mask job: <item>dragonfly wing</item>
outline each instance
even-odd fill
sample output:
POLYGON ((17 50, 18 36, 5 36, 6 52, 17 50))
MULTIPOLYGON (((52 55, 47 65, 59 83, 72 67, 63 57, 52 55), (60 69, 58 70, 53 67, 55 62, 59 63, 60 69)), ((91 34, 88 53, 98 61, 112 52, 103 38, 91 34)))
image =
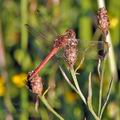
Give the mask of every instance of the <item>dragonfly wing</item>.
MULTIPOLYGON (((52 15, 50 20, 49 20, 45 18, 46 14, 44 13, 41 12, 43 11, 37 10, 36 14, 38 19, 39 19, 39 24, 43 25, 44 29, 45 32, 50 33, 55 36, 55 37, 59 35, 59 32, 57 31, 57 27, 51 22, 54 21, 52 15)), ((50 17, 47 11, 47 15, 48 17, 46 18, 50 17)))
MULTIPOLYGON (((85 43, 81 42, 80 41, 77 47, 78 51, 77 49, 78 53, 77 51, 78 57, 77 58, 79 59, 84 56, 88 58, 89 59, 98 59, 98 57, 99 55, 99 58, 103 58, 107 53, 109 48, 108 47, 107 43, 106 43, 103 41, 92 41, 88 43, 83 42, 85 43)), ((64 59, 63 55, 64 49, 63 49, 59 50, 60 51, 56 54, 56 58, 61 60, 62 59, 63 60, 64 59)))
POLYGON ((32 35, 34 38, 39 39, 46 40, 47 39, 46 35, 42 32, 38 31, 37 29, 33 27, 28 24, 26 24, 26 27, 27 29, 31 36, 32 35))
POLYGON ((88 58, 90 58, 97 59, 95 58, 99 56, 100 58, 105 57, 105 56, 108 52, 109 46, 107 42, 103 41, 91 41, 87 43, 88 42, 82 41, 79 40, 78 51, 79 54, 83 56, 88 56, 88 58))

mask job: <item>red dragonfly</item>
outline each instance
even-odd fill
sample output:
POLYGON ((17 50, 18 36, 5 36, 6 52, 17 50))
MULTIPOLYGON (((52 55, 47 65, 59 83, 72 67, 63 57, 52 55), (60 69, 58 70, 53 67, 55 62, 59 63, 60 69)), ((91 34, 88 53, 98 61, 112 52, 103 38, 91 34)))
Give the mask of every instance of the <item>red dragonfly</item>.
MULTIPOLYGON (((76 36, 75 32, 71 29, 67 29, 69 30, 65 30, 67 31, 62 35, 57 36, 54 41, 53 46, 51 50, 47 56, 35 69, 31 74, 29 79, 31 79, 39 73, 37 72, 41 72, 40 71, 52 57, 57 53, 59 49, 63 48, 68 42, 69 41, 72 39, 76 40, 76 36)), ((32 29, 28 24, 27 26, 29 30, 32 29)), ((41 33, 41 34, 43 38, 43 33, 41 33)))
MULTIPOLYGON (((35 78, 33 77, 36 76, 47 63, 54 55, 56 55, 61 48, 64 48, 68 41, 72 39, 76 41, 76 40, 78 41, 80 40, 76 39, 76 32, 75 34, 74 30, 70 29, 66 30, 64 34, 60 35, 57 35, 57 34, 54 29, 52 25, 51 27, 50 25, 46 23, 45 26, 45 27, 48 31, 53 32, 50 34, 54 34, 56 37, 54 38, 54 42, 52 46, 52 48, 45 59, 39 64, 31 74, 29 77, 29 79, 35 78)), ((78 52, 80 51, 81 53, 79 54, 83 54, 88 52, 92 50, 90 49, 93 48, 94 53, 98 48, 99 55, 101 58, 105 56, 108 51, 108 46, 107 42, 103 41, 93 41, 91 42, 87 45, 86 44, 86 42, 84 43, 80 41, 79 44, 80 42, 80 46, 87 46, 87 47, 86 48, 85 50, 84 47, 81 47, 84 49, 82 50, 78 50, 78 52)), ((47 40, 46 34, 44 32, 36 31, 35 28, 31 27, 30 25, 26 25, 28 29, 28 30, 30 33, 31 34, 36 38, 44 39, 44 41, 47 40)))

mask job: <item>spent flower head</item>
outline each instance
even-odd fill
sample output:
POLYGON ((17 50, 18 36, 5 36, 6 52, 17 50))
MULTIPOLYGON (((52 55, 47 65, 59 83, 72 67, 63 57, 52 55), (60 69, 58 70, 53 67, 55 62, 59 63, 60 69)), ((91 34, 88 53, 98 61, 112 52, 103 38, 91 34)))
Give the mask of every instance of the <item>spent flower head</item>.
POLYGON ((31 75, 32 72, 29 72, 27 78, 26 85, 31 92, 41 96, 42 94, 43 89, 42 78, 37 75, 39 74, 35 75, 32 79, 29 79, 31 75))
POLYGON ((101 7, 103 8, 99 8, 97 15, 97 18, 98 26, 102 31, 105 35, 107 35, 110 23, 109 22, 109 18, 107 14, 107 11, 105 7, 101 7))
POLYGON ((69 37, 68 41, 65 47, 64 48, 63 56, 64 56, 66 63, 67 63, 69 68, 72 68, 74 65, 76 61, 77 57, 77 50, 78 40, 76 39, 76 35, 74 31, 71 29, 67 30, 66 32, 69 37))

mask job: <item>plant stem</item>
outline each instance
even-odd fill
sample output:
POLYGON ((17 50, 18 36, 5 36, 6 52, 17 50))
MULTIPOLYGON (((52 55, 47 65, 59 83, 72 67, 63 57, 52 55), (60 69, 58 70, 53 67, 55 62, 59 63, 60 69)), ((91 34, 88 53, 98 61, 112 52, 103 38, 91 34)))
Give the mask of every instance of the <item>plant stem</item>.
POLYGON ((92 81, 91 77, 91 73, 90 71, 89 77, 88 90, 88 96, 87 101, 88 107, 93 116, 96 120, 101 120, 99 118, 94 111, 92 105, 92 82, 90 81, 92 81))
POLYGON ((61 120, 64 120, 64 118, 55 111, 49 104, 46 99, 44 95, 42 96, 40 96, 41 101, 42 101, 47 108, 57 117, 61 120))
POLYGON ((103 80, 105 68, 106 57, 103 61, 102 74, 101 72, 100 79, 100 85, 99 98, 99 103, 98 116, 100 115, 101 109, 102 100, 102 96, 103 84, 103 80))
POLYGON ((59 66, 61 72, 67 82, 76 93, 79 94, 78 90, 76 88, 71 82, 68 78, 67 76, 61 67, 59 66))
POLYGON ((107 104, 109 99, 112 87, 113 79, 111 79, 108 91, 106 99, 104 104, 101 110, 100 117, 101 120, 102 116, 102 115, 107 104))
POLYGON ((77 89, 79 93, 79 95, 85 104, 87 104, 86 101, 86 100, 82 92, 81 91, 80 87, 77 80, 76 74, 73 68, 71 68, 70 71, 74 82, 77 89))
MULTIPOLYGON (((109 63, 110 69, 112 75, 114 80, 117 80, 118 79, 117 70, 115 58, 115 55, 113 47, 111 40, 110 32, 108 30, 108 35, 106 37, 106 43, 107 41, 110 46, 108 56, 109 63)), ((105 6, 104 0, 97 0, 98 6, 98 8, 106 7, 105 6)), ((112 7, 113 7, 113 6, 112 5, 112 7)))
POLYGON ((92 101, 91 98, 88 98, 88 107, 90 111, 95 119, 96 120, 100 120, 100 119, 96 114, 93 109, 92 105, 92 101))

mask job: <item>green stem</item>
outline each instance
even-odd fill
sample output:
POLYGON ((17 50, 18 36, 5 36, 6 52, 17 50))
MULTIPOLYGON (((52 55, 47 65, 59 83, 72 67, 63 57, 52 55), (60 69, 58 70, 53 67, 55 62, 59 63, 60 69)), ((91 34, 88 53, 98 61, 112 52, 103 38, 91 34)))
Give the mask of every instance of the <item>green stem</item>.
POLYGON ((92 82, 91 73, 90 71, 89 78, 88 89, 88 93, 87 104, 90 111, 93 116, 96 120, 100 120, 98 116, 96 114, 93 109, 92 100, 92 84, 91 80, 92 82))
POLYGON ((79 95, 85 104, 87 104, 86 101, 86 100, 82 92, 81 91, 80 87, 77 80, 76 74, 73 68, 71 68, 70 71, 74 82, 77 89, 79 93, 79 95))
POLYGON ((108 91, 106 99, 104 104, 101 110, 100 117, 101 120, 102 116, 102 115, 107 104, 109 99, 112 87, 113 79, 111 79, 108 91))
POLYGON ((99 117, 101 110, 102 98, 103 84, 103 80, 105 68, 106 57, 103 61, 103 63, 102 72, 100 76, 101 76, 100 79, 100 85, 99 98, 99 102, 98 115, 99 117))
POLYGON ((57 113, 49 104, 46 99, 45 96, 41 96, 40 98, 41 100, 48 109, 57 117, 61 120, 64 120, 64 118, 57 113))
POLYGON ((67 76, 61 67, 59 66, 61 72, 67 82, 74 91, 78 94, 79 94, 78 90, 76 88, 71 82, 68 78, 67 76))
MULTIPOLYGON (((106 40, 110 46, 108 56, 109 64, 111 73, 114 79, 117 80, 118 79, 117 70, 115 56, 115 54, 111 40, 110 32, 108 30, 108 36, 107 34, 106 40)), ((105 7, 105 3, 104 0, 97 0, 98 5, 98 9, 99 8, 105 7)), ((108 4, 112 6, 112 8, 114 8, 113 5, 114 4, 108 4)), ((116 9, 115 12, 116 13, 117 13, 116 9)), ((112 1, 114 0, 110 0, 112 1)), ((118 11, 118 13, 119 13, 119 12, 118 11)), ((116 30, 116 29, 115 28, 115 30, 116 30)))
POLYGON ((91 98, 88 98, 88 107, 90 111, 95 119, 96 120, 100 120, 100 119, 96 114, 93 109, 92 105, 92 101, 91 98))

